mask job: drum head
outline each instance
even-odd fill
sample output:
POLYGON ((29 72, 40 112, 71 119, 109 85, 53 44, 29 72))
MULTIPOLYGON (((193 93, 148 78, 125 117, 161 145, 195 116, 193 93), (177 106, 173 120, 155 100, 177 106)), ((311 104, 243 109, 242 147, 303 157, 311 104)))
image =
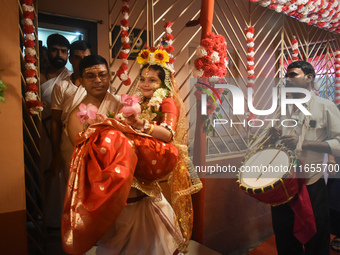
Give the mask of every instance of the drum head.
POLYGON ((269 148, 264 150, 256 152, 249 157, 240 168, 239 178, 242 185, 252 189, 265 188, 271 186, 286 175, 290 171, 291 165, 291 159, 289 155, 284 150, 280 150, 276 148, 269 148))

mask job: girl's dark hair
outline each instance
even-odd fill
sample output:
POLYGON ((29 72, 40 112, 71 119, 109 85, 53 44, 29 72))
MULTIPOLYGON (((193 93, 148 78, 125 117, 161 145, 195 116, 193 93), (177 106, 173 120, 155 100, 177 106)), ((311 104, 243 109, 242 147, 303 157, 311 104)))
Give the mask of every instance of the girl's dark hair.
POLYGON ((164 69, 160 66, 156 65, 152 65, 146 64, 144 65, 143 65, 140 71, 140 75, 144 69, 147 68, 151 69, 152 70, 157 71, 158 75, 158 77, 161 81, 163 85, 165 81, 165 73, 164 69))

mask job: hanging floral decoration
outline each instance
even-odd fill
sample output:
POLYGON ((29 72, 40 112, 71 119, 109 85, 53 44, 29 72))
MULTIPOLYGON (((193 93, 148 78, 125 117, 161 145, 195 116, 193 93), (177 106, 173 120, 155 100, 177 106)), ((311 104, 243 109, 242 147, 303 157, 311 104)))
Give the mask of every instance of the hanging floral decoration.
POLYGON ((335 53, 335 103, 336 105, 340 104, 340 50, 337 50, 335 53))
POLYGON ((173 70, 174 68, 174 66, 173 65, 175 60, 173 55, 170 53, 174 51, 174 47, 172 46, 173 42, 172 27, 172 22, 168 21, 166 21, 164 25, 165 31, 165 35, 161 43, 163 47, 164 50, 166 50, 169 56, 169 60, 168 64, 173 70))
POLYGON ((299 56, 298 58, 299 52, 298 45, 298 41, 295 36, 294 36, 292 40, 291 39, 292 51, 293 49, 292 58, 292 62, 299 60, 299 56))
POLYGON ((37 81, 37 68, 35 64, 37 60, 36 56, 37 54, 35 48, 35 30, 33 22, 34 18, 34 11, 33 0, 22 0, 23 17, 22 21, 24 37, 24 45, 25 49, 24 50, 25 68, 24 75, 26 82, 26 91, 25 97, 26 105, 31 115, 36 115, 40 113, 43 109, 41 101, 38 99, 37 90, 38 92, 37 81))
POLYGON ((131 83, 128 72, 127 73, 128 65, 128 56, 130 52, 130 42, 128 30, 129 30, 129 22, 128 20, 130 11, 129 6, 128 4, 129 0, 122 0, 123 4, 121 11, 122 15, 121 26, 121 31, 120 36, 121 38, 122 48, 119 54, 119 58, 123 61, 121 65, 116 73, 119 78, 123 83, 124 85, 129 86, 131 83))
MULTIPOLYGON (((246 36, 247 40, 247 70, 248 78, 247 87, 251 87, 253 90, 252 97, 253 105, 254 103, 254 87, 255 89, 254 82, 255 77, 254 72, 254 54, 255 56, 254 47, 254 27, 250 26, 244 32, 246 36)), ((251 112, 249 112, 248 115, 247 120, 251 120, 254 119, 254 114, 251 112)))
POLYGON ((340 8, 338 0, 277 0, 248 0, 251 2, 259 2, 261 6, 270 8, 274 10, 279 13, 284 13, 299 20, 301 22, 305 23, 329 30, 329 31, 339 33, 340 31, 340 8))
POLYGON ((225 84, 224 76, 226 75, 228 62, 227 53, 227 46, 225 38, 221 35, 210 32, 206 36, 201 42, 196 51, 197 58, 194 63, 193 77, 197 78, 197 83, 195 84, 196 90, 194 94, 198 101, 202 99, 202 94, 207 94, 207 115, 203 117, 203 132, 209 133, 214 129, 208 115, 216 114, 221 119, 222 115, 218 113, 220 109, 217 105, 218 100, 221 103, 223 99, 222 95, 228 93, 228 90, 215 88, 215 84, 225 84))
POLYGON ((211 78, 223 77, 226 75, 227 71, 228 60, 227 55, 227 47, 225 39, 222 35, 216 34, 216 35, 212 32, 206 34, 206 38, 202 39, 200 44, 196 50, 196 55, 199 57, 194 61, 195 68, 192 75, 196 78, 208 78, 213 77, 211 78))

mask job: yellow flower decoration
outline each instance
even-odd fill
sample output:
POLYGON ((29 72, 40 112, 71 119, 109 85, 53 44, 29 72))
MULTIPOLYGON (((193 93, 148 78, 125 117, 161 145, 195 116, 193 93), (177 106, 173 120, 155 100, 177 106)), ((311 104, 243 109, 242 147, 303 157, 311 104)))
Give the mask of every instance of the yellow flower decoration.
POLYGON ((136 59, 137 59, 137 62, 142 65, 143 65, 149 62, 150 58, 150 53, 152 53, 148 50, 142 50, 138 55, 136 59))
POLYGON ((163 50, 157 49, 159 50, 155 50, 154 54, 155 62, 161 65, 164 65, 169 62, 169 58, 170 60, 168 53, 164 50, 163 50))

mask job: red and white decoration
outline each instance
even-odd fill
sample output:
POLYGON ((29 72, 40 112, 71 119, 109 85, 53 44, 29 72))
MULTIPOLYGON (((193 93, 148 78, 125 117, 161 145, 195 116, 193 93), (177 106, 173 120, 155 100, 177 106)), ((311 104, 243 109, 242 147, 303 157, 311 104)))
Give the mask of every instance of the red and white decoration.
POLYGON ((223 77, 226 75, 227 71, 228 60, 226 51, 227 47, 225 39, 223 36, 218 34, 216 35, 212 32, 206 34, 205 38, 201 40, 200 46, 196 50, 196 55, 199 57, 194 61, 195 68, 192 75, 196 78, 214 78, 223 77))
POLYGON ((248 0, 251 2, 259 2, 261 6, 270 8, 274 10, 279 13, 284 13, 297 19, 301 22, 306 23, 309 25, 314 25, 328 30, 332 32, 340 33, 340 8, 338 0, 274 0, 248 0))
MULTIPOLYGON (((247 87, 251 87, 253 90, 253 91, 252 97, 254 101, 254 81, 255 77, 254 72, 254 54, 255 56, 254 47, 254 27, 250 26, 244 32, 246 36, 247 40, 247 68, 248 80, 247 87)), ((251 120, 254 119, 254 115, 251 111, 248 116, 247 120, 251 120)))
POLYGON ((335 53, 335 103, 336 105, 340 104, 340 50, 337 50, 335 53))
POLYGON ((291 41, 293 53, 292 54, 292 62, 299 60, 299 56, 298 58, 299 52, 298 45, 298 41, 295 36, 294 37, 291 41))
POLYGON ((25 68, 24 75, 26 82, 26 91, 25 97, 26 105, 31 115, 36 115, 40 113, 43 109, 42 104, 39 100, 36 92, 38 91, 36 73, 37 75, 37 68, 35 64, 37 60, 35 46, 35 36, 34 31, 35 31, 33 22, 34 18, 34 11, 33 0, 22 0, 23 17, 22 21, 24 37, 25 41, 24 42, 25 49, 24 50, 25 68))
POLYGON ((128 4, 129 0, 122 0, 123 4, 123 6, 121 10, 122 15, 121 26, 121 32, 120 37, 121 35, 122 48, 119 54, 119 58, 122 59, 122 63, 118 70, 116 74, 123 83, 124 85, 129 86, 131 83, 127 70, 128 68, 128 56, 130 52, 130 42, 128 30, 129 30, 129 22, 128 20, 130 11, 129 6, 128 4))
POLYGON ((172 22, 168 21, 164 24, 165 31, 165 35, 162 43, 164 48, 167 52, 169 56, 169 65, 173 70, 174 68, 173 64, 175 60, 174 57, 174 56, 170 53, 174 51, 174 47, 172 46, 173 42, 172 27, 172 22))

